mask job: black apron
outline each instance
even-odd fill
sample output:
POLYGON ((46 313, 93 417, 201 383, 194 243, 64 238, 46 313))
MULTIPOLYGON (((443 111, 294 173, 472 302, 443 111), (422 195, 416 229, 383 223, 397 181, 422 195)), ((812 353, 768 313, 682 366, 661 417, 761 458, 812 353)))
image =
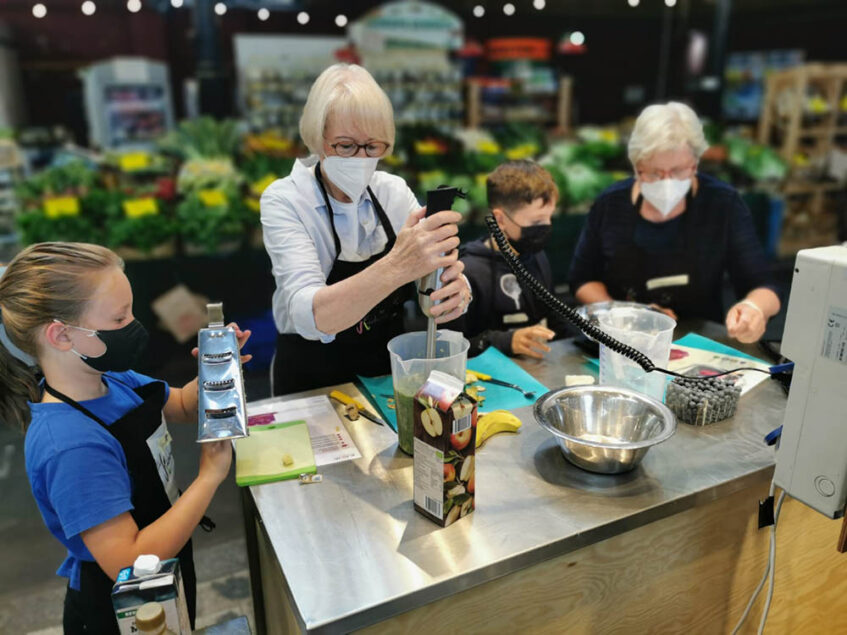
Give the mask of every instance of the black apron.
MULTIPOLYGON (((609 264, 606 277, 608 291, 613 298, 646 304, 655 304, 671 309, 680 317, 702 314, 704 290, 697 274, 697 248, 695 220, 692 211, 692 196, 690 191, 686 199, 686 210, 680 217, 682 226, 672 249, 656 254, 650 254, 632 241, 617 249, 609 264)), ((626 215, 623 236, 634 236, 643 198, 639 195, 634 205, 632 214, 626 215)))
MULTIPOLYGON (((171 504, 159 474, 156 462, 146 441, 158 431, 163 422, 162 413, 165 402, 165 384, 158 380, 132 390, 142 399, 142 403, 109 425, 75 401, 45 384, 45 391, 89 417, 116 438, 124 451, 132 487, 131 501, 134 508, 130 513, 140 530, 158 519, 171 508, 171 504)), ((105 634, 118 633, 117 621, 111 601, 111 591, 114 583, 95 561, 82 561, 79 592, 68 586, 64 609, 64 630, 66 634, 87 633, 105 634)), ((190 539, 178 554, 190 620, 193 630, 196 610, 196 579, 190 539)))
MULTIPOLYGON (((336 334, 334 341, 325 344, 317 340, 308 340, 297 334, 279 334, 273 368, 273 395, 282 395, 352 381, 356 375, 375 376, 390 373, 390 363, 387 346, 389 340, 403 332, 402 305, 409 296, 409 285, 403 285, 379 303, 356 325, 336 334)), ((318 164, 315 169, 315 174, 327 208, 337 255, 326 282, 330 285, 355 275, 373 264, 386 255, 395 244, 396 235, 384 210, 369 186, 367 190, 381 225, 389 239, 383 251, 361 262, 340 261, 341 245, 335 226, 332 209, 318 164)))

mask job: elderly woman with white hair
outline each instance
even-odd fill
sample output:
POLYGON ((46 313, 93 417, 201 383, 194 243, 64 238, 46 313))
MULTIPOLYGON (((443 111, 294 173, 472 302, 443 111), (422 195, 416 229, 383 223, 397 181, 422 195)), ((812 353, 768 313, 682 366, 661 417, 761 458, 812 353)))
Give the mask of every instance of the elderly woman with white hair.
POLYGON ((309 93, 300 122, 300 135, 313 155, 295 163, 290 175, 271 184, 260 199, 264 241, 276 283, 272 309, 279 334, 273 371, 273 394, 284 394, 353 380, 356 374, 377 375, 390 371, 386 346, 389 339, 403 331, 402 304, 411 295, 409 283, 443 266, 442 287, 431 296, 437 303, 431 311, 439 323, 459 317, 470 303, 470 290, 457 257, 459 213, 445 210, 428 217, 403 179, 376 170, 377 162, 391 151, 396 137, 391 103, 367 70, 355 65, 337 64, 326 69, 316 80, 309 93))
POLYGON ((746 343, 758 341, 765 331, 767 320, 778 312, 781 305, 768 263, 755 234, 751 214, 736 191, 727 184, 697 171, 698 160, 707 148, 701 124, 695 112, 685 104, 674 102, 646 107, 636 121, 627 149, 635 176, 610 187, 596 199, 585 223, 572 261, 569 276, 572 289, 578 301, 584 304, 615 299, 653 304, 674 318, 701 318, 725 322, 729 336, 746 343), (739 300, 724 314, 722 295, 724 277, 727 273, 739 300))

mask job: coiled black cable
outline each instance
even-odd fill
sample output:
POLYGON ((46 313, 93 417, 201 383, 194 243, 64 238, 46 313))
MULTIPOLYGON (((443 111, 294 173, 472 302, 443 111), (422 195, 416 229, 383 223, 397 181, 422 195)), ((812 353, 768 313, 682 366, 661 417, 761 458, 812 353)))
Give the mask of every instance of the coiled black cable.
POLYGON ((709 379, 731 374, 743 370, 762 372, 771 375, 771 371, 758 368, 739 368, 700 378, 688 376, 656 366, 645 354, 619 341, 582 317, 573 309, 557 298, 539 281, 533 277, 519 261, 517 255, 506 237, 498 225, 493 215, 484 217, 489 231, 513 273, 523 283, 545 304, 552 310, 572 323, 584 334, 636 363, 647 373, 657 371, 675 377, 690 379, 709 379))

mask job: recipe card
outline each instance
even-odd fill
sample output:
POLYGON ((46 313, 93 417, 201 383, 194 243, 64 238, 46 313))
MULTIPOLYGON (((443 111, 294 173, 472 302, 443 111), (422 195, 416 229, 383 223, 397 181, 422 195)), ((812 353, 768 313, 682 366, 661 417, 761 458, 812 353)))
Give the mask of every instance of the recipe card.
POLYGON ((362 458, 359 451, 327 395, 318 396, 285 401, 281 398, 255 405, 248 404, 248 427, 259 426, 304 419, 308 428, 317 467, 362 458))

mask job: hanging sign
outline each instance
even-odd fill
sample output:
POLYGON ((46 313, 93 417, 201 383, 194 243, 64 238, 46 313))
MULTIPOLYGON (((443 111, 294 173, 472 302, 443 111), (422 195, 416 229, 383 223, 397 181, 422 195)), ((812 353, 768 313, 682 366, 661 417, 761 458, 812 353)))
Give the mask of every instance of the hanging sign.
POLYGON ((461 48, 463 40, 463 22, 457 15, 436 4, 417 0, 403 0, 385 4, 370 11, 361 19, 350 25, 350 34, 357 47, 364 50, 415 49, 433 49, 456 50, 461 48))

